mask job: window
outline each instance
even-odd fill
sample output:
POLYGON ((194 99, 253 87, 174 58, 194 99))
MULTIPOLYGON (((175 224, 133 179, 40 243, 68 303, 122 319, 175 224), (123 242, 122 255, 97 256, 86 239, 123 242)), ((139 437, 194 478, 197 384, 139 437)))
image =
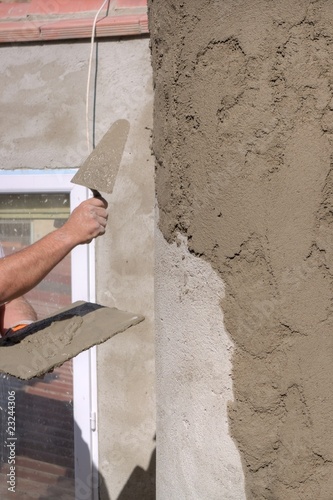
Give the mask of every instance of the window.
MULTIPOLYGON (((0 197, 0 240, 6 255, 11 254, 33 243, 63 224, 70 214, 70 198, 69 193, 20 193, 12 194, 2 193, 0 197)), ((39 320, 54 313, 61 307, 71 304, 71 271, 70 256, 67 256, 36 288, 27 294, 27 298, 37 312, 39 320)))
MULTIPOLYGON (((16 458, 16 494, 23 498, 25 491, 35 492, 39 499, 83 497, 91 500, 97 485, 92 471, 97 468, 97 436, 94 424, 96 412, 96 373, 95 350, 91 349, 41 379, 33 379, 27 382, 3 375, 1 379, 0 391, 1 407, 5 409, 8 390, 15 390, 17 435, 16 458)), ((75 172, 18 172, 1 172, 0 203, 0 241, 8 254, 34 242, 64 223, 72 209, 87 197, 87 189, 69 183, 75 172)), ((82 245, 73 251, 72 259, 68 256, 32 291, 27 296, 41 318, 54 313, 58 309, 76 300, 94 300, 94 285, 93 245, 82 245)), ((1 475, 8 474, 7 451, 4 446, 1 455, 1 475)), ((3 478, 0 488, 1 499, 7 492, 7 483, 3 478)), ((6 413, 2 409, 2 434, 6 432, 6 413)))

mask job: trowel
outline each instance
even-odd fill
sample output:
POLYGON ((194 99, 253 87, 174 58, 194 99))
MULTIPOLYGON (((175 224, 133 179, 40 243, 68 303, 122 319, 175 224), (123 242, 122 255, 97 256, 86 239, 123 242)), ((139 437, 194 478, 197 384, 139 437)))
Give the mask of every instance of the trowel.
POLYGON ((130 126, 128 121, 124 119, 120 119, 115 122, 106 133, 72 179, 71 182, 84 186, 90 189, 95 197, 100 197, 100 191, 110 194, 112 193, 120 165, 130 126))
MULTIPOLYGON (((144 320, 144 316, 87 302, 78 302, 63 310, 43 320, 37 321, 23 328, 0 339, 0 373, 6 373, 19 378, 28 379, 43 375, 83 351, 93 346, 104 342, 113 336, 144 320)), ((107 132, 86 160, 72 179, 73 183, 82 185, 92 190, 94 196, 99 197, 99 191, 110 194, 113 190, 129 131, 129 124, 127 120, 122 119, 115 122, 107 132)))
POLYGON ((93 346, 105 342, 117 334, 122 332, 144 320, 143 316, 114 308, 107 307, 88 302, 79 301, 46 318, 35 322, 10 335, 0 338, 0 374, 5 373, 25 380, 41 376, 47 373, 83 351, 93 346))

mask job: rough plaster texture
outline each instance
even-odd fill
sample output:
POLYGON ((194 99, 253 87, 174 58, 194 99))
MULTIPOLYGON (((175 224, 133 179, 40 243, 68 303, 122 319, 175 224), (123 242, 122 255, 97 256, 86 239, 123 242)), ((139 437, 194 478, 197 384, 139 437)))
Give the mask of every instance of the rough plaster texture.
MULTIPOLYGON (((333 476, 332 267, 332 229, 333 179, 332 175, 333 107, 333 3, 325 0, 233 1, 185 0, 181 2, 149 0, 155 91, 154 138, 157 172, 156 178, 161 230, 168 243, 174 241, 179 231, 187 236, 189 251, 210 263, 226 283, 226 295, 221 304, 227 329, 235 346, 232 371, 235 400, 229 411, 230 428, 241 454, 246 481, 246 498, 277 500, 315 499, 331 500, 333 496, 333 476)), ((183 360, 183 371, 196 372, 196 353, 194 349, 183 360)), ((213 431, 220 408, 212 408, 205 423, 213 431)), ((195 481, 189 464, 184 478, 178 478, 184 488, 195 481)), ((215 462, 207 444, 202 451, 211 467, 215 462)), ((169 460, 176 459, 175 443, 170 441, 168 447, 169 460)), ((177 340, 170 336, 168 351, 176 348, 177 340)), ((176 481, 170 474, 167 481, 176 481)))
MULTIPOLYGON (((148 38, 98 42, 98 65, 95 101, 95 143, 100 140, 115 120, 124 118, 130 121, 130 131, 123 159, 110 203, 109 225, 106 235, 98 242, 96 250, 97 300, 104 305, 143 314, 146 319, 145 326, 136 326, 110 349, 106 345, 98 350, 98 391, 99 471, 103 479, 103 491, 100 497, 105 499, 138 498, 134 491, 144 491, 142 498, 149 500, 154 494, 154 455, 155 441, 153 302, 153 242, 154 170, 150 147, 150 139, 152 124, 152 74, 148 38)), ((85 97, 89 50, 89 43, 72 43, 0 47, 1 72, 0 83, 0 104, 1 168, 59 168, 80 166, 87 157, 85 122, 85 97)), ((91 132, 93 111, 91 107, 90 120, 91 132)))
POLYGON ((157 408, 157 457, 158 471, 157 496, 158 500, 181 499, 201 500, 206 499, 241 500, 245 498, 243 475, 239 453, 228 432, 227 406, 233 398, 230 372, 233 347, 223 325, 223 315, 219 304, 224 295, 224 286, 221 279, 208 263, 188 252, 186 238, 179 235, 173 244, 169 245, 157 229, 156 234, 156 338, 157 408))

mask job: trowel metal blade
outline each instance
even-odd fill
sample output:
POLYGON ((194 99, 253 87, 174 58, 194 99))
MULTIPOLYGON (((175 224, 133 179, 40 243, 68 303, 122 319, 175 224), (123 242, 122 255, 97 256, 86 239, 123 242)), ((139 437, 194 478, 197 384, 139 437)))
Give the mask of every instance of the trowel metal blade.
POLYGON ((96 147, 82 165, 72 179, 71 182, 87 187, 94 191, 100 191, 111 194, 113 190, 129 131, 130 126, 128 120, 121 119, 116 121, 106 133, 96 147))

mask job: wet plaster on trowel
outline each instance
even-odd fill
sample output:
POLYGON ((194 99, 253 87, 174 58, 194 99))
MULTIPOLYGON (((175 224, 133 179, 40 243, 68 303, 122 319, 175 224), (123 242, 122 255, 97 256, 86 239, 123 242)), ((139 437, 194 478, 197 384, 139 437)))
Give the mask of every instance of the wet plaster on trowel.
POLYGON ((62 309, 55 315, 36 322, 13 334, 0 339, 0 372, 5 373, 23 379, 29 379, 37 376, 41 376, 93 346, 104 342, 119 333, 143 321, 144 317, 114 308, 108 308, 79 301, 66 308, 62 309))
MULTIPOLYGON (((161 230, 168 243, 174 242, 179 231, 186 235, 190 252, 209 262, 226 283, 226 294, 221 304, 227 329, 235 346, 232 371, 235 401, 229 409, 230 430, 241 454, 246 483, 246 494, 248 499, 333 499, 333 316, 332 312, 333 204, 333 6, 331 2, 306 0, 269 2, 185 0, 177 5, 163 0, 151 0, 149 4, 155 89, 154 149, 156 159, 156 178, 161 230)), ((214 431, 217 410, 212 408, 205 423, 214 431)), ((210 456, 209 443, 201 452, 210 456)), ((194 361, 184 363, 195 372, 194 361)))

